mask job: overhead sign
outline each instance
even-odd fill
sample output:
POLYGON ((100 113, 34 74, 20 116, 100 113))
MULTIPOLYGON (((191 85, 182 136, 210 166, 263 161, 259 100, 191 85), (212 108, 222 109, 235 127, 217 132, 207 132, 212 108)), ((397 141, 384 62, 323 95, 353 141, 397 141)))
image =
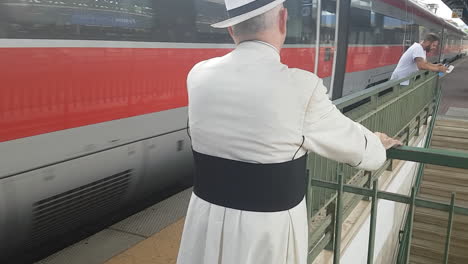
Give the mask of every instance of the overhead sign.
POLYGON ((453 9, 452 12, 453 10, 452 14, 452 18, 461 18, 463 15, 463 9, 453 9))

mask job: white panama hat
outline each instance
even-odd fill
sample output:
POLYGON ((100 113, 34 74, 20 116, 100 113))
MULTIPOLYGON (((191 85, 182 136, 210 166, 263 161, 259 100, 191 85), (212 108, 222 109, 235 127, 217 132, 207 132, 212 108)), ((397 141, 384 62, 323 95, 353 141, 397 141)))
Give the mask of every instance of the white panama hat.
POLYGON ((274 8, 286 0, 225 0, 225 3, 229 19, 216 23, 210 26, 217 28, 226 28, 237 24, 259 15, 264 13, 274 8))

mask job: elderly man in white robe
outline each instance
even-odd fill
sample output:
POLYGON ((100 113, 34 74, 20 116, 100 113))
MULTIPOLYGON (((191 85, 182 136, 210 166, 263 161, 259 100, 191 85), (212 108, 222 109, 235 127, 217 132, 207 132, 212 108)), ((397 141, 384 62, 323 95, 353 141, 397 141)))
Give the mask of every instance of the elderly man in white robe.
POLYGON ((287 11, 283 6, 284 0, 224 0, 230 18, 212 26, 227 28, 237 48, 225 56, 203 61, 195 65, 188 75, 187 84, 189 99, 189 126, 196 169, 194 187, 185 222, 177 264, 305 264, 307 260, 308 242, 308 227, 305 201, 306 181, 306 158, 308 152, 314 152, 322 156, 368 170, 377 170, 386 161, 386 150, 399 142, 381 133, 374 133, 344 116, 335 107, 329 99, 321 79, 307 71, 290 68, 280 62, 280 52, 286 36, 287 11))

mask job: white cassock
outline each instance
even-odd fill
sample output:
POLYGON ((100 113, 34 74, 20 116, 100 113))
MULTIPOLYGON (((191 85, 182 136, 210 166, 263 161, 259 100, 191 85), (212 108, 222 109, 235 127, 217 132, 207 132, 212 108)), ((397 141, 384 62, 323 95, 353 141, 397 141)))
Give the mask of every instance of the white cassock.
MULTIPOLYGON (((377 137, 364 127, 341 114, 329 99, 321 79, 307 71, 289 68, 280 62, 280 57, 274 46, 258 41, 248 41, 242 43, 233 51, 227 55, 198 63, 189 73, 187 81, 189 100, 189 124, 193 148, 196 152, 227 159, 253 163, 276 163, 290 161, 298 149, 297 158, 309 151, 334 160, 369 170, 376 170, 386 161, 385 150, 377 137)), ((292 209, 276 212, 255 212, 232 209, 210 203, 192 194, 187 214, 177 264, 305 264, 307 260, 308 242, 308 229, 305 199, 292 209)))

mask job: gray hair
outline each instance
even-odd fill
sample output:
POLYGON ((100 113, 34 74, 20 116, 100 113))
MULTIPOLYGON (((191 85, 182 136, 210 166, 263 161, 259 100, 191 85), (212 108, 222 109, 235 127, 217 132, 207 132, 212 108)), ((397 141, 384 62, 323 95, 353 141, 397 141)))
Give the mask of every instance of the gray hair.
POLYGON ((279 11, 283 5, 281 4, 270 10, 264 13, 249 19, 240 23, 236 25, 232 26, 233 34, 236 36, 254 36, 257 34, 268 30, 277 24, 278 19, 279 15, 279 11))

